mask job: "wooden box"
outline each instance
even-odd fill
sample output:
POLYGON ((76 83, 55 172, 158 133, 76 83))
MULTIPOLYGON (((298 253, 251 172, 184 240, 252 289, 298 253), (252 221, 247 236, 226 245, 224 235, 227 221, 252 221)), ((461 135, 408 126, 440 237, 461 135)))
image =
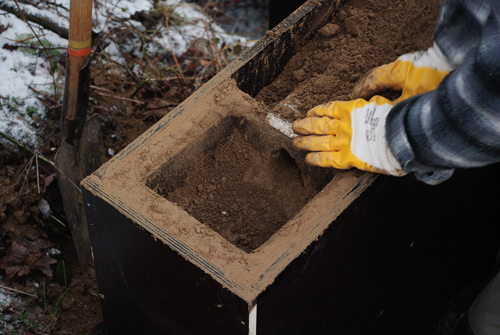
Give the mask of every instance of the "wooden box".
MULTIPOLYGON (((251 110, 244 95, 253 96, 276 78, 290 58, 317 29, 327 22, 341 5, 341 1, 310 1, 302 6, 259 42, 82 183, 82 187, 105 325, 109 335, 138 334, 284 334, 428 334, 444 315, 452 298, 465 287, 487 276, 495 261, 500 243, 499 175, 497 166, 457 173, 451 180, 439 186, 431 187, 416 181, 413 176, 395 178, 356 171, 336 172, 333 178, 302 210, 267 241, 250 254, 239 249, 148 187, 158 174, 179 161, 176 172, 189 167, 189 162, 210 143, 214 144, 235 112, 251 110), (223 93, 236 85, 246 94, 228 96, 223 93), (220 113, 218 106, 233 104, 229 114, 220 113)), ((300 163, 302 157, 292 154, 305 174, 315 175, 300 163)), ((292 151, 286 138, 282 136, 280 147, 292 151)))

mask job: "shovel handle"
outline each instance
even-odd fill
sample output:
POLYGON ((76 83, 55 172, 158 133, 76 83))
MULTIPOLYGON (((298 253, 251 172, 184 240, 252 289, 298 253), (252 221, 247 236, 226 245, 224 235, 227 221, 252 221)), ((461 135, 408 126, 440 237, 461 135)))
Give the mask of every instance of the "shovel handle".
POLYGON ((92 22, 92 0, 71 0, 70 5, 70 23, 69 32, 68 55, 68 61, 69 65, 67 71, 66 83, 67 95, 65 118, 69 120, 74 120, 76 116, 79 78, 79 71, 86 63, 91 52, 92 22))

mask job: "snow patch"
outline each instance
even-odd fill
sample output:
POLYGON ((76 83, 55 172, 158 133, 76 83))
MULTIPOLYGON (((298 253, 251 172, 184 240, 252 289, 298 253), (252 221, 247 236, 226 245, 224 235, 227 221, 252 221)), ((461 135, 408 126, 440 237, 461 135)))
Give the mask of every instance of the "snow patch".
POLYGON ((0 309, 4 310, 6 307, 10 306, 12 302, 12 298, 8 295, 4 294, 5 293, 0 292, 0 309))
MULTIPOLYGON (((51 66, 42 50, 24 48, 38 42, 36 38, 26 39, 34 33, 27 24, 13 15, 0 10, 0 23, 5 29, 0 34, 0 72, 2 76, 0 83, 0 131, 33 148, 38 147, 37 121, 45 116, 44 107, 38 99, 39 95, 28 87, 50 94, 54 92, 54 78, 57 85, 64 86, 64 75, 54 77, 50 73, 51 66)), ((166 4, 181 18, 182 23, 171 23, 168 35, 163 26, 155 44, 151 43, 148 52, 154 53, 159 51, 165 53, 173 52, 177 55, 183 54, 196 39, 211 40, 219 47, 224 43, 231 45, 248 42, 245 37, 226 33, 220 26, 210 20, 196 5, 186 4, 181 1, 166 0, 166 4), (172 46, 167 38, 170 34, 172 46)), ((136 0, 97 1, 97 9, 93 7, 93 18, 94 30, 108 31, 112 28, 121 25, 114 20, 122 18, 129 19, 135 12, 152 9, 154 1, 136 0)), ((53 5, 43 8, 44 4, 39 3, 39 8, 26 4, 20 4, 24 12, 47 18, 62 27, 69 27, 69 12, 70 0, 54 0, 58 6, 56 11, 53 5)), ((68 41, 52 32, 32 23, 35 32, 44 43, 48 42, 60 56, 54 55, 53 61, 60 57, 64 57, 68 41)), ((135 56, 140 57, 140 41, 137 37, 126 41, 126 50, 133 51, 135 56)), ((113 40, 105 50, 116 60, 121 60, 122 54, 113 40)), ((133 20, 128 20, 128 24, 138 26, 142 24, 133 20)), ((6 3, 16 6, 14 0, 2 0, 6 3)), ((7 143, 1 136, 0 141, 7 143)), ((57 94, 63 94, 58 90, 57 94)))
POLYGON ((50 206, 48 202, 45 199, 41 198, 43 199, 39 202, 39 207, 41 215, 42 213, 43 218, 47 219, 49 216, 51 212, 50 206))
MULTIPOLYGON (((36 120, 45 116, 45 109, 38 99, 36 93, 29 88, 30 86, 40 91, 54 92, 53 79, 49 71, 49 65, 42 57, 38 57, 35 50, 18 47, 24 45, 28 47, 31 42, 37 42, 36 38, 20 42, 16 42, 27 38, 33 33, 27 24, 10 13, 1 17, 1 24, 8 29, 0 33, 0 46, 10 46, 12 50, 0 48, 0 72, 2 76, 0 83, 0 130, 17 140, 31 147, 37 147, 36 120)), ((54 33, 38 29, 37 33, 44 40, 48 41, 55 47, 63 47, 68 42, 54 33)), ((3 144, 6 141, 2 139, 3 144)))

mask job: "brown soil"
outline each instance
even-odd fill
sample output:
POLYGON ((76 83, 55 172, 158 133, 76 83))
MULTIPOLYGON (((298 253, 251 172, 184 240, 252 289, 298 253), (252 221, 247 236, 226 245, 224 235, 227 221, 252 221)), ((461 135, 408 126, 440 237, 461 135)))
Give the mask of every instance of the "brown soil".
MULTIPOLYGON (((57 180, 52 179, 44 166, 40 164, 42 195, 38 193, 36 185, 37 178, 34 170, 27 172, 24 168, 30 165, 28 161, 14 158, 17 154, 7 147, 0 155, 1 166, 0 173, 0 224, 0 260, 4 260, 6 254, 12 255, 12 243, 20 243, 28 248, 29 256, 25 259, 19 255, 9 263, 1 262, 0 279, 2 285, 35 295, 35 297, 21 294, 15 297, 17 309, 10 308, 0 311, 0 320, 8 320, 9 316, 16 317, 23 314, 27 317, 14 324, 20 334, 32 334, 35 329, 44 334, 89 334, 102 320, 96 279, 92 259, 88 263, 85 272, 81 273, 73 243, 69 236, 69 231, 52 218, 43 218, 38 206, 43 197, 51 203, 51 214, 63 221, 60 212, 63 206, 54 194, 58 193, 57 180), (66 267, 71 268, 73 274, 72 278, 68 277, 67 287, 58 283, 57 277, 61 274, 54 263, 43 269, 36 264, 45 259, 44 255, 52 249, 58 249, 61 255, 52 256, 58 258, 60 263, 63 259, 66 267), (19 267, 25 268, 17 273, 19 267), (16 270, 12 276, 8 274, 16 270), (53 313, 57 310, 57 316, 53 313)), ((15 293, 4 289, 3 294, 15 295, 15 293)))
MULTIPOLYGON (((354 0, 346 2, 342 9, 329 23, 319 30, 315 37, 290 60, 281 75, 272 83, 261 91, 256 98, 291 121, 304 117, 306 112, 315 106, 336 100, 349 100, 349 95, 357 81, 372 68, 394 61, 401 54, 427 49, 433 42, 433 31, 437 23, 439 11, 439 0, 425 0, 421 1, 409 0, 390 1, 374 0, 354 0), (296 105, 299 114, 284 106, 275 106, 285 98, 296 105)), ((388 98, 398 98, 390 94, 388 98)))
POLYGON ((204 154, 191 164, 191 169, 184 180, 184 185, 165 195, 169 201, 176 203, 198 220, 208 226, 234 245, 247 252, 254 250, 268 239, 303 207, 317 192, 313 187, 304 185, 300 169, 286 151, 281 150, 268 159, 258 152, 236 128, 216 148, 204 154))
POLYGON ((100 103, 92 110, 92 114, 98 114, 100 119, 104 143, 106 149, 111 149, 117 153, 173 109, 181 100, 178 92, 171 90, 160 98, 155 95, 150 94, 150 91, 144 89, 133 98, 143 103, 141 104, 121 99, 123 97, 129 100, 135 89, 136 83, 128 79, 124 73, 122 68, 114 64, 95 64, 92 69, 92 85, 97 88, 91 90, 91 97, 97 100, 100 103))
MULTIPOLYGON (((432 32, 437 22, 440 0, 349 0, 343 8, 288 64, 277 80, 260 92, 256 99, 290 120, 301 119, 310 108, 334 100, 347 100, 356 82, 371 68, 393 61, 402 54, 428 48, 433 43, 432 32), (297 99, 299 113, 275 105, 288 97, 297 99)), ((187 176, 186 185, 167 195, 168 199, 177 203, 198 219, 247 252, 260 245, 284 223, 288 220, 314 195, 314 191, 304 187, 300 172, 283 152, 279 159, 267 161, 235 130, 225 144, 200 157, 187 176)), ((60 304, 58 317, 54 317, 55 306, 65 290, 55 280, 35 269, 23 278, 6 278, 4 270, 0 270, 2 284, 26 292, 36 294, 39 298, 23 297, 32 300, 16 311, 19 315, 28 311, 29 319, 42 325, 43 334, 88 334, 102 319, 93 265, 83 274, 79 273, 77 261, 68 230, 53 220, 41 217, 37 206, 42 197, 49 201, 53 216, 64 222, 61 199, 50 195, 57 193, 57 183, 52 181, 54 171, 49 168, 41 172, 42 195, 35 191, 36 176, 33 169, 26 173, 27 160, 16 160, 11 157, 20 153, 0 147, 0 224, 0 257, 4 256, 11 242, 10 233, 30 241, 42 238, 60 248, 75 275, 68 284, 67 292, 60 304), (48 283, 45 287, 46 307, 43 300, 42 282, 48 283), (29 192, 26 188, 25 180, 29 180, 29 192)), ((94 89, 92 95, 100 104, 92 111, 100 116, 106 147, 118 152, 170 110, 178 101, 178 93, 173 89, 160 98, 146 94, 156 91, 152 88, 135 98, 150 103, 141 105, 103 96, 108 95, 130 97, 135 86, 124 70, 118 67, 100 68, 96 65, 93 75, 93 84, 105 90, 94 89)), ((58 145, 51 137, 40 148, 40 152, 52 159, 51 148, 58 145)), ((54 124, 60 121, 56 106, 52 112, 54 124)), ((35 328, 26 326, 32 333, 35 328)), ((4 316, 10 311, 1 311, 4 316)))
MULTIPOLYGON (((377 66, 393 61, 401 54, 428 48, 433 42, 432 34, 439 11, 439 1, 431 0, 420 2, 403 0, 386 5, 383 1, 354 1, 348 2, 332 21, 319 30, 315 37, 293 57, 277 80, 260 92, 256 99, 291 121, 303 117, 309 109, 332 100, 347 100, 354 85, 367 71, 377 66), (282 104, 275 105, 281 101, 286 101, 297 106, 300 114, 282 104)), ((313 189, 304 189, 300 171, 291 158, 287 164, 284 159, 271 163, 263 158, 242 136, 237 130, 212 152, 207 153, 191 164, 192 169, 185 180, 183 186, 168 194, 164 194, 168 200, 176 203, 198 220, 214 230, 227 240, 247 252, 253 250, 263 243, 302 208, 317 192, 313 189)), ((385 92, 389 97, 396 98, 394 92, 385 92)))

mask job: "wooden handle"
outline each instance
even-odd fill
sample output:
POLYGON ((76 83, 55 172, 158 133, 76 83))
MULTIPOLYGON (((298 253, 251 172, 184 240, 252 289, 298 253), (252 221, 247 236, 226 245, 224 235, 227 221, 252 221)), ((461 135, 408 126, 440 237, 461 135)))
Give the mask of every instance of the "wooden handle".
POLYGON ((66 80, 67 98, 67 103, 66 107, 65 118, 69 120, 74 120, 76 116, 76 107, 78 94, 79 72, 81 68, 85 65, 91 52, 92 18, 92 0, 71 0, 70 5, 70 23, 69 34, 68 57, 68 67, 66 80))
POLYGON ((70 5, 70 16, 69 39, 69 49, 73 51, 91 48, 92 16, 92 0, 71 0, 70 5))

